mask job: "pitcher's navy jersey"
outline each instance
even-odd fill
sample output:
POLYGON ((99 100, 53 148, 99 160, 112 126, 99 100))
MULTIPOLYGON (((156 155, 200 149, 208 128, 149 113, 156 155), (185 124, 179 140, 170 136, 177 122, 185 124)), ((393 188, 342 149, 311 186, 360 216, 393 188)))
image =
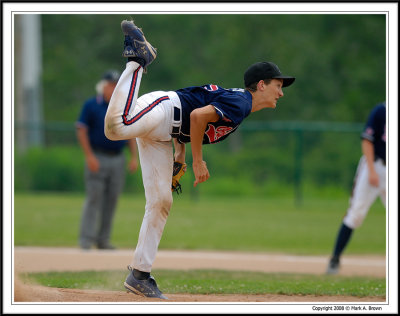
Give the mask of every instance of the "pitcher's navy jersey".
POLYGON ((213 105, 220 118, 217 122, 211 122, 207 125, 203 139, 203 144, 207 144, 216 143, 224 139, 237 129, 241 122, 250 114, 252 107, 252 97, 250 92, 240 89, 225 89, 215 85, 211 85, 197 86, 185 88, 176 91, 180 99, 182 108, 182 121, 178 140, 181 144, 190 142, 190 113, 194 110, 209 105, 213 105))
POLYGON ((366 124, 364 130, 361 135, 361 138, 366 139, 372 142, 374 146, 375 159, 380 158, 386 161, 386 103, 384 102, 375 106, 372 110, 369 116, 366 124))

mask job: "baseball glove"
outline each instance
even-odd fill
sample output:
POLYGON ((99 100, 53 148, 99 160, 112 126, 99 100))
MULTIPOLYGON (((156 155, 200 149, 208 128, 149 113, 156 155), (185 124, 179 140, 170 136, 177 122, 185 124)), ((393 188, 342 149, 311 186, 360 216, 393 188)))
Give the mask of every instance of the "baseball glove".
POLYGON ((186 164, 175 161, 173 167, 172 184, 171 189, 173 193, 174 191, 178 194, 180 194, 182 192, 181 185, 179 182, 180 178, 183 176, 186 171, 186 164))

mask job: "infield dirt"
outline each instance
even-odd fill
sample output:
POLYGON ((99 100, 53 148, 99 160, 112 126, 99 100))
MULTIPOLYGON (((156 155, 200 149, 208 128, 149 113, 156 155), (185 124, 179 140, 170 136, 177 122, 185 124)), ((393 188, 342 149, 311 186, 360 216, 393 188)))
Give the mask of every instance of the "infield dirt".
MULTIPOLYGON (((133 256, 133 250, 92 250, 86 251, 75 248, 46 248, 14 247, 14 302, 157 302, 162 300, 141 297, 124 291, 121 284, 121 291, 107 291, 53 288, 31 284, 23 283, 17 275, 28 272, 102 270, 126 269, 133 256)), ((174 269, 178 270, 199 269, 212 269, 273 272, 324 274, 328 260, 325 256, 299 256, 280 254, 243 253, 233 252, 191 251, 173 251, 159 250, 153 269, 174 269)), ((385 297, 324 296, 304 295, 278 295, 274 294, 252 295, 208 295, 174 294, 163 293, 169 298, 168 302, 332 302, 385 302, 385 297)), ((342 261, 342 268, 339 275, 386 277, 386 267, 385 256, 345 256, 342 261)))

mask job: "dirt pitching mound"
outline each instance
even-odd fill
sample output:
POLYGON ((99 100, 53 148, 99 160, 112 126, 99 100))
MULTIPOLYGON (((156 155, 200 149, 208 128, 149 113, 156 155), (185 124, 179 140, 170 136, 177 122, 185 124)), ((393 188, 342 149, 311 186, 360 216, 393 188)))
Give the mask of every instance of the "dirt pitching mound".
MULTIPOLYGON (((133 250, 116 250, 112 251, 96 250, 84 251, 77 248, 43 248, 15 247, 14 252, 14 302, 118 302, 135 303, 139 302, 152 303, 167 302, 163 300, 147 298, 122 291, 107 291, 53 288, 31 284, 23 283, 18 276, 22 273, 31 272, 124 269, 132 261, 133 250)), ((328 258, 319 256, 297 256, 278 254, 198 251, 162 251, 158 253, 153 269, 215 269, 270 272, 305 273, 324 274, 328 258)), ((245 302, 249 303, 264 302, 385 302, 385 298, 374 297, 332 296, 298 295, 278 295, 274 294, 252 295, 207 295, 173 294, 163 293, 169 298, 168 302, 245 302)), ((373 256, 353 256, 343 258, 341 275, 385 277, 386 273, 385 257, 373 256)))

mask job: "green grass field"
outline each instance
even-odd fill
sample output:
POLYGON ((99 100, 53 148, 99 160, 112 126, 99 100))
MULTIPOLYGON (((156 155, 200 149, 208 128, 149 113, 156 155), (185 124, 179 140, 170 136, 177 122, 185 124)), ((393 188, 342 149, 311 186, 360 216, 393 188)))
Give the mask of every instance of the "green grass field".
MULTIPOLYGON (((321 254, 326 255, 331 253, 338 229, 348 204, 347 199, 305 199, 301 207, 297 208, 292 199, 278 198, 220 198, 201 196, 196 200, 191 200, 189 196, 182 195, 178 196, 174 195, 174 203, 160 245, 160 249, 203 249, 290 253, 295 254, 321 254)), ((84 200, 84 194, 56 194, 37 193, 33 194, 14 194, 14 242, 16 246, 60 246, 77 247, 81 211, 84 200)), ((376 201, 362 226, 356 230, 346 251, 347 254, 385 254, 386 233, 385 210, 380 201, 376 201)), ((123 195, 119 202, 113 227, 112 242, 119 248, 134 248, 144 212, 144 197, 123 195)))
MULTIPOLYGON (((186 249, 225 250, 286 253, 290 254, 329 255, 332 250, 337 231, 347 207, 347 199, 305 199, 302 207, 296 207, 292 199, 278 198, 220 198, 201 196, 192 201, 188 195, 174 196, 174 202, 159 249, 186 249)), ((297 274, 241 272, 237 271, 175 271, 155 270, 154 274, 160 287, 166 293, 221 294, 245 294, 328 295, 343 295, 384 297, 386 293, 386 280, 382 278, 351 277, 297 274)), ((16 194, 14 200, 14 238, 15 246, 27 246, 78 247, 78 235, 81 210, 84 200, 84 194, 58 194, 37 193, 33 194, 16 194)), ((126 276, 126 271, 83 271, 81 272, 66 272, 34 273, 22 276, 34 282, 47 286, 87 289, 122 290, 121 282, 126 276)), ((354 234, 345 254, 385 254, 386 228, 384 207, 377 201, 371 209, 363 225, 354 234)), ((119 248, 133 249, 136 245, 137 238, 144 211, 144 197, 123 195, 120 200, 115 218, 112 242, 119 248)))
MULTIPOLYGON (((386 293, 385 279, 377 278, 358 277, 324 276, 277 273, 269 273, 234 271, 207 270, 174 271, 168 270, 155 270, 154 274, 160 287, 163 292, 171 294, 185 293, 192 294, 272 294, 295 295, 341 295, 361 297, 367 296, 376 297, 384 297, 386 293)), ((24 278, 45 286, 63 288, 72 288, 114 291, 124 290, 121 280, 125 279, 127 271, 83 271, 79 272, 55 272, 30 274, 24 278)))

